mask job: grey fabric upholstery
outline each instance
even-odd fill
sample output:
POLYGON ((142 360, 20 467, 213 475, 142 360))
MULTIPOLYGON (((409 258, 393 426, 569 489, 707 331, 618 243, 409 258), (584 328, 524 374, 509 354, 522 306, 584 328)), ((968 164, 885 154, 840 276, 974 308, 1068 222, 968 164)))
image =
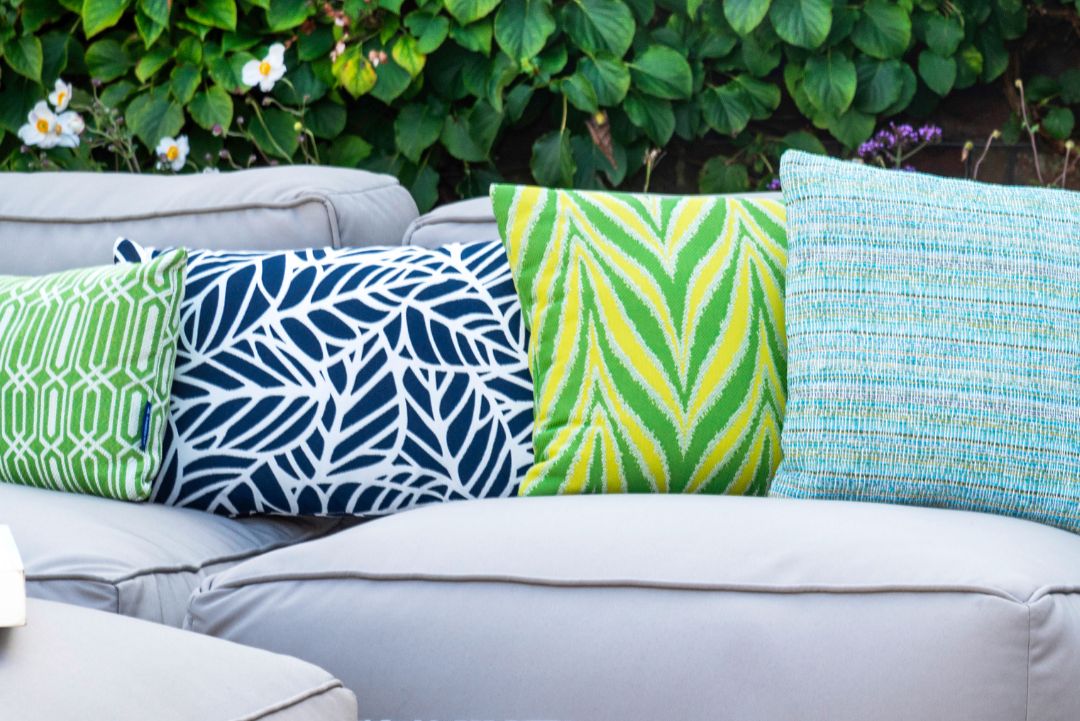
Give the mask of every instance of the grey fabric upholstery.
POLYGON ((209 174, 169 176, 110 173, 0 173, 0 274, 35 275, 76 267, 111 263, 114 240, 121 234, 146 246, 176 246, 241 250, 270 250, 361 245, 398 245, 405 227, 418 215, 412 196, 393 177, 348 169, 312 166, 288 166, 209 174))
POLYGON ((25 565, 28 596, 70 603, 177 626, 181 625, 190 593, 209 575, 267 550, 318 537, 338 527, 340 521, 325 519, 248 518, 233 519, 193 510, 154 504, 140 504, 0 483, 0 523, 9 525, 25 565))
MULTIPOLYGON (((417 218, 410 224, 403 237, 402 244, 433 248, 449 243, 491 240, 499 238, 498 229, 489 197, 478 197, 441 206, 417 218)), ((779 192, 731 194, 735 197, 756 197, 783 200, 779 192)))
POLYGON ((490 197, 478 197, 441 206, 412 221, 404 235, 402 244, 433 248, 449 243, 478 241, 498 239, 499 235, 490 197))
POLYGON ((331 671, 357 694, 362 718, 529 718, 610 720, 908 721, 912 719, 1065 721, 1080 718, 1080 536, 1024 521, 965 512, 855 503, 726 497, 610 495, 448 503, 380 519, 321 540, 273 552, 236 566, 212 578, 192 597, 186 628, 302 657, 331 671))
POLYGON ((57 603, 30 600, 26 627, 0 630, 0 716, 6 721, 146 721, 356 721, 356 697, 325 671, 298 660, 141 621, 57 603))

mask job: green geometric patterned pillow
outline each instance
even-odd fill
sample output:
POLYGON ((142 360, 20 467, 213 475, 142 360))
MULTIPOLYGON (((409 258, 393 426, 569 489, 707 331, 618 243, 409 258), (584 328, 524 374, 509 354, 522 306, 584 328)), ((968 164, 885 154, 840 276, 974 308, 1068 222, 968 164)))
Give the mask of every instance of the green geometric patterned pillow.
POLYGON ((780 431, 785 407, 786 346, 783 309, 786 259, 785 210, 778 201, 714 196, 675 197, 553 190, 532 187, 494 186, 491 196, 531 336, 528 354, 535 387, 534 463, 521 487, 521 495, 599 492, 688 492, 764 495, 780 459, 780 431))
POLYGON ((0 481, 130 500, 146 500, 159 464, 163 432, 175 362, 179 312, 187 252, 174 250, 150 263, 97 267, 32 278, 0 276, 0 481))

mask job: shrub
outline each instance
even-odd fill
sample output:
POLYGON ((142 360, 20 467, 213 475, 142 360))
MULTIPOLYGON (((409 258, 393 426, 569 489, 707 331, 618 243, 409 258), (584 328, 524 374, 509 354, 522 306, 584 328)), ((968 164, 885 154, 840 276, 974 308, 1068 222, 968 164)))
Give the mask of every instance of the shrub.
MULTIPOLYGON (((930 104, 953 91, 1000 78, 1009 63, 1007 42, 1024 34, 1032 2, 1017 0, 869 0, 856 4, 826 0, 234 0, 0 0, 0 168, 222 168, 271 163, 320 162, 396 173, 424 209, 438 198, 479 194, 499 175, 500 161, 524 146, 533 180, 550 186, 625 187, 646 161, 675 139, 691 143, 716 134, 729 139, 730 152, 705 162, 698 184, 703 192, 765 186, 776 156, 786 146, 822 151, 825 137, 852 151, 869 138, 880 121, 930 104), (77 147, 27 148, 17 133, 61 76, 76 90, 73 106, 87 126, 77 147), (786 97, 806 122, 792 133, 774 133, 770 120, 786 97), (284 78, 251 87, 274 44, 282 44, 284 78), (180 152, 182 134, 191 152, 180 152)), ((1062 139, 1072 132, 1071 102, 1080 101, 1080 77, 1047 78, 1043 130, 1062 139)))

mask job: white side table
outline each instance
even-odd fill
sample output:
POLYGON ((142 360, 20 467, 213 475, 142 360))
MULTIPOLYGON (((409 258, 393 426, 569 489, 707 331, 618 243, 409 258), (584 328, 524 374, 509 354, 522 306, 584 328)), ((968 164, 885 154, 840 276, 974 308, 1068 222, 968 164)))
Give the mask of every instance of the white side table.
POLYGON ((14 627, 25 625, 26 609, 25 576, 22 561, 9 528, 5 525, 0 525, 0 628, 14 627))

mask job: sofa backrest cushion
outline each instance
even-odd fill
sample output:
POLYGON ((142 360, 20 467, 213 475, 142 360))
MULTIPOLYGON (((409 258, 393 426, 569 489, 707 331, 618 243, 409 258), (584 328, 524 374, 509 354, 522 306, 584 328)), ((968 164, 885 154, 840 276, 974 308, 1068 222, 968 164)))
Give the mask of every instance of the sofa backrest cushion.
MULTIPOLYGON (((405 232, 402 244, 431 248, 454 242, 465 242, 498 239, 499 233, 490 197, 486 196, 461 201, 441 206, 413 220, 405 232)), ((753 192, 755 193, 733 194, 729 197, 745 197, 779 201, 783 198, 779 192, 753 192)))
POLYGON ((167 176, 114 173, 0 173, 0 274, 37 275, 71 268, 110 263, 115 238, 128 235, 150 246, 234 250, 270 250, 399 244, 404 230, 417 215, 416 203, 394 177, 357 170, 315 166, 287 166, 208 174, 167 176))

